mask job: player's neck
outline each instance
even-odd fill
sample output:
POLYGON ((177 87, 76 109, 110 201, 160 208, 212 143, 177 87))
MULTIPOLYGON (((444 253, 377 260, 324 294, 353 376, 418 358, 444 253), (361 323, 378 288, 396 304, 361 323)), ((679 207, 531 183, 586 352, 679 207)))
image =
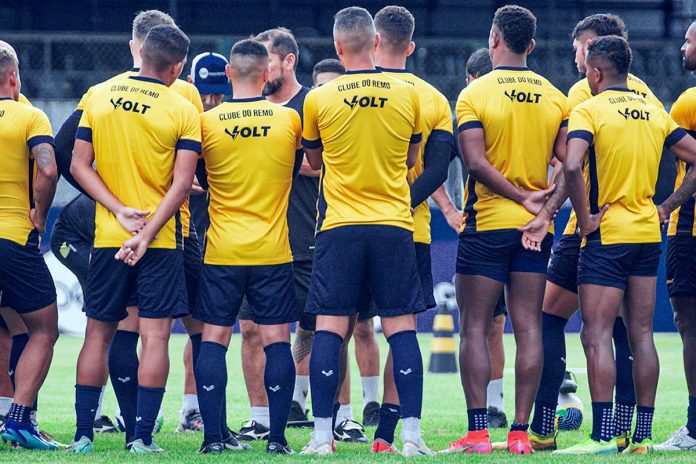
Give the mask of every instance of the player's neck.
POLYGON ((375 59, 373 54, 367 54, 363 53, 363 54, 351 56, 344 54, 340 57, 346 71, 352 71, 375 70, 375 59))
POLYGON ((606 83, 602 83, 602 84, 599 89, 599 93, 600 93, 608 89, 627 89, 628 87, 627 80, 625 79, 617 79, 606 83))
POLYGON ((237 100, 242 100, 258 98, 262 97, 262 86, 261 88, 257 85, 250 85, 245 83, 237 82, 233 82, 233 97, 232 101, 237 100))
POLYGON ((376 66, 387 69, 394 69, 401 70, 406 68, 406 56, 396 56, 382 55, 378 57, 376 62, 376 66))
POLYGON ((8 86, 2 86, 4 87, 0 87, 0 99, 5 99, 10 98, 8 99, 16 100, 14 93, 13 88, 12 88, 8 86))
POLYGON ((293 74, 291 79, 286 79, 282 86, 273 94, 266 97, 270 102, 275 103, 284 103, 290 100, 301 90, 302 86, 297 80, 295 75, 293 74))
POLYGON ((172 85, 170 84, 166 84, 168 76, 167 77, 166 73, 158 72, 151 68, 146 66, 141 66, 139 71, 138 76, 151 79, 154 79, 163 83, 166 85, 172 85))
POLYGON ((526 54, 519 54, 513 53, 508 50, 500 50, 496 55, 492 57, 492 61, 493 69, 501 67, 527 68, 527 60, 526 54))

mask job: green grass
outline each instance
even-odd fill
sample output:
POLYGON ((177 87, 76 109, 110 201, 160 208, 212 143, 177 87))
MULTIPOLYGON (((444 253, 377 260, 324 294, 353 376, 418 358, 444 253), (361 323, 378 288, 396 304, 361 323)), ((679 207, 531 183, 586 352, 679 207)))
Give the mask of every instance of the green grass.
MULTIPOLYGON (((97 435, 95 453, 90 455, 77 455, 60 452, 34 452, 23 450, 11 450, 8 445, 0 447, 0 461, 16 461, 23 459, 33 462, 126 462, 185 463, 218 461, 261 462, 269 461, 286 462, 307 462, 312 459, 299 456, 269 458, 265 453, 265 442, 253 443, 253 450, 243 454, 227 453, 222 456, 204 456, 196 454, 203 435, 190 433, 182 434, 175 433, 183 386, 183 366, 181 360, 185 336, 172 336, 171 348, 172 366, 167 392, 164 399, 165 419, 164 431, 156 435, 156 441, 166 450, 165 454, 154 456, 136 456, 128 454, 123 450, 123 435, 97 435)), ((39 408, 39 420, 42 428, 56 435, 57 440, 68 442, 72 439, 75 421, 73 404, 74 399, 75 363, 82 339, 64 336, 58 342, 51 370, 40 395, 39 408)), ((424 438, 433 450, 444 449, 450 441, 462 435, 466 429, 466 408, 458 374, 428 374, 425 379, 425 391, 423 413, 424 438)), ((681 358, 681 343, 677 335, 659 334, 656 339, 662 365, 655 420, 655 440, 662 441, 684 423, 687 397, 681 358)), ((468 461, 490 461, 494 459, 548 462, 574 462, 593 463, 616 462, 628 459, 644 462, 694 462, 696 454, 678 454, 656 453, 650 456, 576 457, 561 457, 539 452, 534 457, 514 457, 498 451, 493 457, 479 456, 441 455, 432 459, 439 462, 468 461)), ((235 335, 228 355, 228 417, 230 426, 236 427, 248 417, 248 404, 240 366, 240 337, 235 335)), ((329 459, 333 462, 390 462, 404 458, 389 456, 372 456, 367 445, 338 444, 338 454, 329 459)), ((568 335, 568 366, 576 371, 582 400, 589 406, 589 398, 583 353, 577 335, 568 335)), ((506 370, 505 403, 509 419, 513 409, 513 380, 512 364, 514 349, 512 337, 508 335, 505 339, 509 362, 506 370)), ((561 433, 558 444, 564 448, 582 439, 589 429, 591 417, 587 414, 581 431, 561 433)), ((298 452, 309 440, 309 430, 290 429, 288 433, 290 444, 298 452)), ((360 385, 356 367, 353 363, 353 376, 352 390, 354 410, 359 419, 362 408, 360 385)), ((109 386, 104 403, 104 411, 113 417, 116 401, 109 386)), ((429 336, 420 336, 426 366, 428 361, 429 336)), ((491 432, 493 440, 503 440, 506 433, 503 429, 491 432)), ((386 343, 380 338, 382 353, 386 352, 386 343)))

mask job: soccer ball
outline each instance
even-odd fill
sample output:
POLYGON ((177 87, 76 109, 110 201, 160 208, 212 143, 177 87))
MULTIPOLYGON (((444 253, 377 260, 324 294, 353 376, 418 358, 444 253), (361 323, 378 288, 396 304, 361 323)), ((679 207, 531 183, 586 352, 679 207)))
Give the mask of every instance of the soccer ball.
POLYGON ((578 430, 582 424, 584 415, 584 405, 578 396, 572 393, 560 394, 558 398, 558 405, 555 418, 556 425, 556 429, 562 431, 578 430))

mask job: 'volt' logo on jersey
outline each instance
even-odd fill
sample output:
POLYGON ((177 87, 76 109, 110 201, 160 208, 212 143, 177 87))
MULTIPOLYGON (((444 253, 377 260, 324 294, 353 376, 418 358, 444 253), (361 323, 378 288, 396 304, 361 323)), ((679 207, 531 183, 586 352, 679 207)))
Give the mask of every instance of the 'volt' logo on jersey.
POLYGON ((231 131, 226 128, 225 133, 229 135, 234 140, 239 136, 244 138, 253 137, 266 137, 271 126, 249 127, 243 127, 235 126, 231 131))
POLYGON ((382 97, 369 97, 367 96, 359 97, 355 94, 349 102, 347 98, 344 98, 344 103, 352 109, 356 106, 362 107, 364 108, 368 107, 375 108, 383 108, 388 100, 388 98, 382 97))
POLYGON ((516 101, 522 103, 539 103, 540 97, 543 95, 539 93, 530 93, 513 89, 514 90, 504 92, 506 97, 508 97, 512 102, 516 101))
POLYGON ((115 109, 121 108, 126 111, 129 111, 141 114, 144 114, 152 107, 149 105, 142 104, 138 102, 133 102, 129 100, 124 100, 123 97, 119 97, 115 102, 113 98, 109 100, 115 109))
POLYGON ((630 110, 628 107, 623 110, 617 110, 619 114, 627 120, 630 118, 634 120, 642 120, 649 121, 650 112, 637 109, 630 110))

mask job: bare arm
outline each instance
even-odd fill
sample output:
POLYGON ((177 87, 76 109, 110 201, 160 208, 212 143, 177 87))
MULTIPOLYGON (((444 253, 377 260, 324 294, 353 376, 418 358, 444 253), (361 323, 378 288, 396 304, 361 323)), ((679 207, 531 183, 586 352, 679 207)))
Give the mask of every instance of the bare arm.
POLYGON ((583 238, 598 229, 604 214, 610 205, 605 205, 596 213, 590 214, 587 202, 587 191, 583 174, 583 169, 586 153, 589 147, 589 141, 579 138, 572 138, 568 141, 567 148, 567 157, 564 166, 564 174, 566 179, 567 189, 574 209, 577 217, 579 233, 583 238))
POLYGON ((322 169, 315 169, 311 167, 308 161, 306 154, 303 159, 300 169, 299 174, 309 177, 319 177, 322 169))
POLYGON ((126 206, 110 191, 92 165, 95 156, 92 143, 76 138, 70 170, 71 174, 90 197, 113 213, 121 225, 129 232, 136 233, 145 225, 145 218, 150 212, 142 211, 126 206))
POLYGON ((304 148, 305 154, 306 159, 310 167, 314 170, 320 170, 322 165, 322 161, 323 145, 318 148, 304 148))
POLYGON ((179 149, 177 153, 174 168, 172 184, 149 221, 137 235, 125 242, 123 246, 116 255, 116 259, 120 259, 132 266, 145 254, 149 245, 154 240, 161 229, 180 208, 189 193, 195 172, 198 159, 198 155, 195 151, 179 149))
POLYGON ((34 206, 30 212, 30 218, 35 228, 41 233, 45 232, 45 222, 52 202, 55 194, 58 177, 56 161, 53 147, 48 143, 40 143, 32 148, 31 153, 37 165, 37 169, 36 180, 34 184, 34 206))
POLYGON ((416 164, 421 144, 420 140, 419 142, 410 144, 408 149, 407 158, 407 167, 410 169, 416 164))
POLYGON ((431 195, 431 197, 439 207, 446 219, 450 227, 458 233, 460 228, 461 228, 463 213, 454 205, 443 184, 431 195))
POLYGON ((677 142, 672 145, 670 149, 677 158, 692 166, 687 172, 679 188, 662 203, 658 207, 661 223, 664 223, 672 212, 690 198, 696 191, 696 169, 693 168, 696 162, 696 140, 690 135, 686 135, 677 142))
POLYGON ((500 195, 510 199, 523 206, 532 214, 537 214, 546 200, 546 197, 554 188, 531 192, 526 191, 515 186, 490 164, 486 157, 485 136, 482 128, 472 128, 459 132, 459 140, 463 158, 470 175, 480 182, 500 195))

